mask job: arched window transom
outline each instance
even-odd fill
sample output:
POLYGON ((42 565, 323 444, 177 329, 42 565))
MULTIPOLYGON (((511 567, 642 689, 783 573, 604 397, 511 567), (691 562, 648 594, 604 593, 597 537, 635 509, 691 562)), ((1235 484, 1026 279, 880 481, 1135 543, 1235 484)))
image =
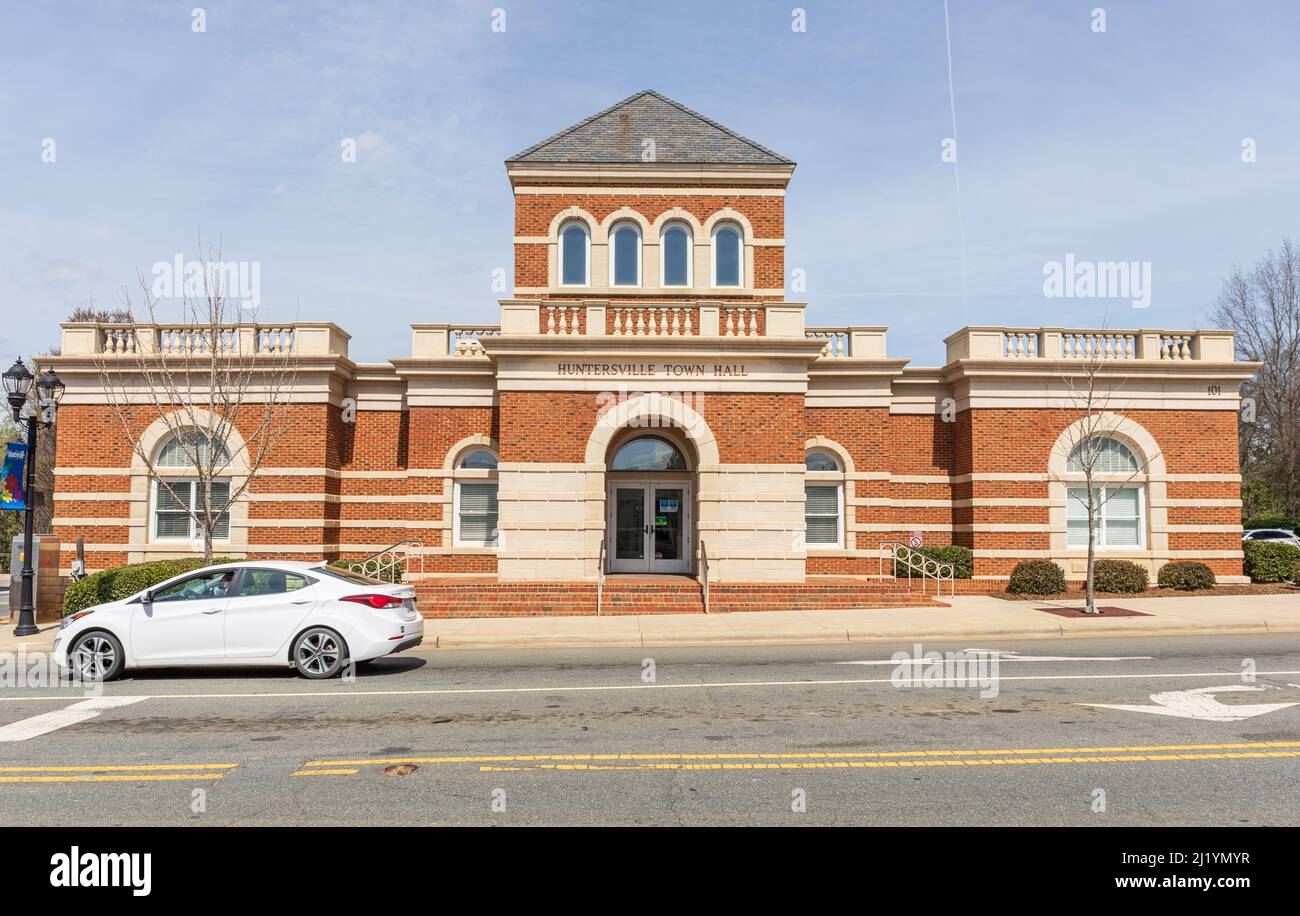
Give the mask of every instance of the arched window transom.
POLYGON ((611 464, 611 471, 688 471, 687 462, 682 454, 675 446, 663 439, 647 436, 633 439, 619 448, 611 464))
POLYGON ((1133 453, 1128 447, 1114 438, 1106 437, 1092 437, 1074 447, 1067 460, 1067 472, 1084 473, 1090 464, 1093 474, 1137 474, 1141 466, 1133 453))
POLYGON ((161 468, 187 468, 215 466, 219 468, 230 461, 229 455, 223 444, 217 443, 215 456, 213 439, 195 428, 168 438, 158 451, 155 466, 161 468))
POLYGON ((462 457, 458 466, 463 469, 498 470, 498 460, 496 455, 488 449, 480 448, 475 448, 466 452, 462 457))
POLYGON ((805 466, 807 471, 830 472, 837 472, 841 470, 839 463, 832 455, 824 451, 814 450, 806 454, 805 466))

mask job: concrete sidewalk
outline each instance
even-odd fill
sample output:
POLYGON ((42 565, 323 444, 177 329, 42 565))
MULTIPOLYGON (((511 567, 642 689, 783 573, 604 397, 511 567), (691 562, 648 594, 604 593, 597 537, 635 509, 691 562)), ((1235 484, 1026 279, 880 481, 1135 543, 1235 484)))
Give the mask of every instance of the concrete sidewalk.
POLYGON ((1300 633, 1300 595, 1269 595, 1105 600, 1102 605, 1125 607, 1151 616, 1103 618, 1065 618, 1036 609, 1040 607, 1082 607, 1082 600, 1010 601, 988 596, 960 596, 950 599, 952 608, 907 608, 857 610, 752 612, 727 614, 653 615, 613 617, 491 618, 426 620, 424 648, 630 647, 724 644, 788 644, 918 640, 1196 634, 1284 632, 1300 633))
MULTIPOLYGON (((949 599, 952 608, 919 607, 852 610, 752 612, 723 614, 435 619, 426 621, 425 642, 417 651, 437 649, 640 647, 684 645, 800 644, 913 640, 1018 639, 1097 636, 1256 633, 1300 633, 1300 595, 1239 596, 1131 599, 1107 598, 1102 605, 1123 607, 1151 616, 1100 618, 1064 618, 1037 609, 1041 607, 1081 607, 1082 600, 1010 601, 988 596, 960 596, 949 599)), ((0 628, 0 653, 12 652, 20 643, 30 651, 48 650, 58 625, 44 625, 40 634, 19 639, 12 635, 12 624, 0 628)))

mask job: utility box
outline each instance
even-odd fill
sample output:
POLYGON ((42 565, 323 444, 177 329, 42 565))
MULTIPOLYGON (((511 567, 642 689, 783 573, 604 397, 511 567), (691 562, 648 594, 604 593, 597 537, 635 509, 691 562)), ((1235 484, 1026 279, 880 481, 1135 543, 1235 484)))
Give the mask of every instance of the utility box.
MULTIPOLYGON (((33 601, 36 623, 52 623, 61 620, 64 585, 59 572, 60 566, 61 542, 57 537, 48 534, 33 536, 33 601)), ((13 538, 11 550, 9 605, 11 619, 16 620, 21 603, 23 554, 23 535, 18 535, 13 538)))

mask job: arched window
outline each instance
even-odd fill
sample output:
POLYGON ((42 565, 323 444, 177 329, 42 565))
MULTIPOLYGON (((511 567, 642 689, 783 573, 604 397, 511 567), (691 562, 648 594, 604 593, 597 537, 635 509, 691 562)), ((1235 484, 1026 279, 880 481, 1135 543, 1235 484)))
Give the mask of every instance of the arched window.
MULTIPOLYGON (((1144 476, 1142 464, 1128 446, 1114 438, 1097 436, 1087 439, 1073 448, 1065 464, 1071 483, 1087 483, 1079 478, 1090 470, 1093 484, 1091 503, 1095 546, 1101 549, 1144 549, 1146 520, 1144 476)), ((1089 538, 1089 494, 1086 485, 1067 486, 1067 547, 1086 549, 1089 538)))
POLYGON ((454 546, 495 547, 498 543, 498 457, 488 448, 474 447, 462 454, 456 463, 454 471, 454 513, 455 527, 453 541, 454 546))
POLYGON ((661 234, 661 285, 665 287, 676 286, 688 287, 692 285, 693 263, 691 230, 686 224, 673 222, 666 225, 661 234))
POLYGON ((714 227, 712 237, 713 287, 742 287, 742 254, 740 230, 734 224, 724 223, 714 227))
POLYGON ((806 451, 805 466, 807 474, 805 484, 805 542, 808 548, 838 548, 844 545, 844 493, 843 470, 839 461, 829 452, 818 449, 806 451))
POLYGON ((230 456, 223 443, 214 440, 201 431, 192 429, 174 435, 163 442, 155 453, 153 465, 158 474, 153 483, 152 531, 154 540, 181 540, 192 541, 202 536, 203 528, 199 521, 203 516, 203 478, 210 478, 210 511, 219 513, 212 532, 215 540, 229 538, 229 507, 231 488, 230 479, 220 478, 230 461, 230 456))
POLYGON ((688 471, 687 463, 681 452, 670 443, 657 437, 645 436, 633 439, 621 446, 615 455, 610 467, 614 471, 688 471))
POLYGON ((589 232, 587 227, 582 221, 571 221, 562 227, 560 233, 560 285, 585 286, 589 284, 589 232))
POLYGON ((639 286, 641 273, 641 235, 639 227, 635 223, 623 222, 616 225, 610 233, 610 286, 639 286))

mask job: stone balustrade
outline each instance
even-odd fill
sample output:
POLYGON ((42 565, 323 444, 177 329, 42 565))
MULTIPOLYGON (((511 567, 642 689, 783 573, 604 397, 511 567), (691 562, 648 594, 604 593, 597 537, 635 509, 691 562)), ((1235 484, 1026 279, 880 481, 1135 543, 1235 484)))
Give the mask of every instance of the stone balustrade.
POLYGON ((1154 361, 1172 363, 1189 361, 1232 362, 1234 358, 1233 332, 1225 330, 1091 329, 966 327, 945 339, 948 363, 963 359, 980 360, 1042 360, 1092 362, 1154 361))
POLYGON ((62 356, 135 357, 140 355, 181 356, 215 353, 234 356, 257 355, 336 356, 347 357, 350 335, 331 322, 301 322, 266 324, 246 323, 223 325, 69 322, 61 325, 61 352, 62 356))
POLYGON ((639 338, 805 337, 803 322, 805 303, 777 302, 650 301, 632 302, 601 300, 502 300, 500 326, 475 325, 413 324, 413 357, 476 357, 485 354, 481 341, 495 335, 592 336, 639 338))
POLYGON ((883 359, 886 355, 885 343, 886 337, 886 327, 868 327, 849 326, 845 327, 815 327, 806 329, 805 334, 808 338, 826 341, 822 353, 822 359, 883 359))

